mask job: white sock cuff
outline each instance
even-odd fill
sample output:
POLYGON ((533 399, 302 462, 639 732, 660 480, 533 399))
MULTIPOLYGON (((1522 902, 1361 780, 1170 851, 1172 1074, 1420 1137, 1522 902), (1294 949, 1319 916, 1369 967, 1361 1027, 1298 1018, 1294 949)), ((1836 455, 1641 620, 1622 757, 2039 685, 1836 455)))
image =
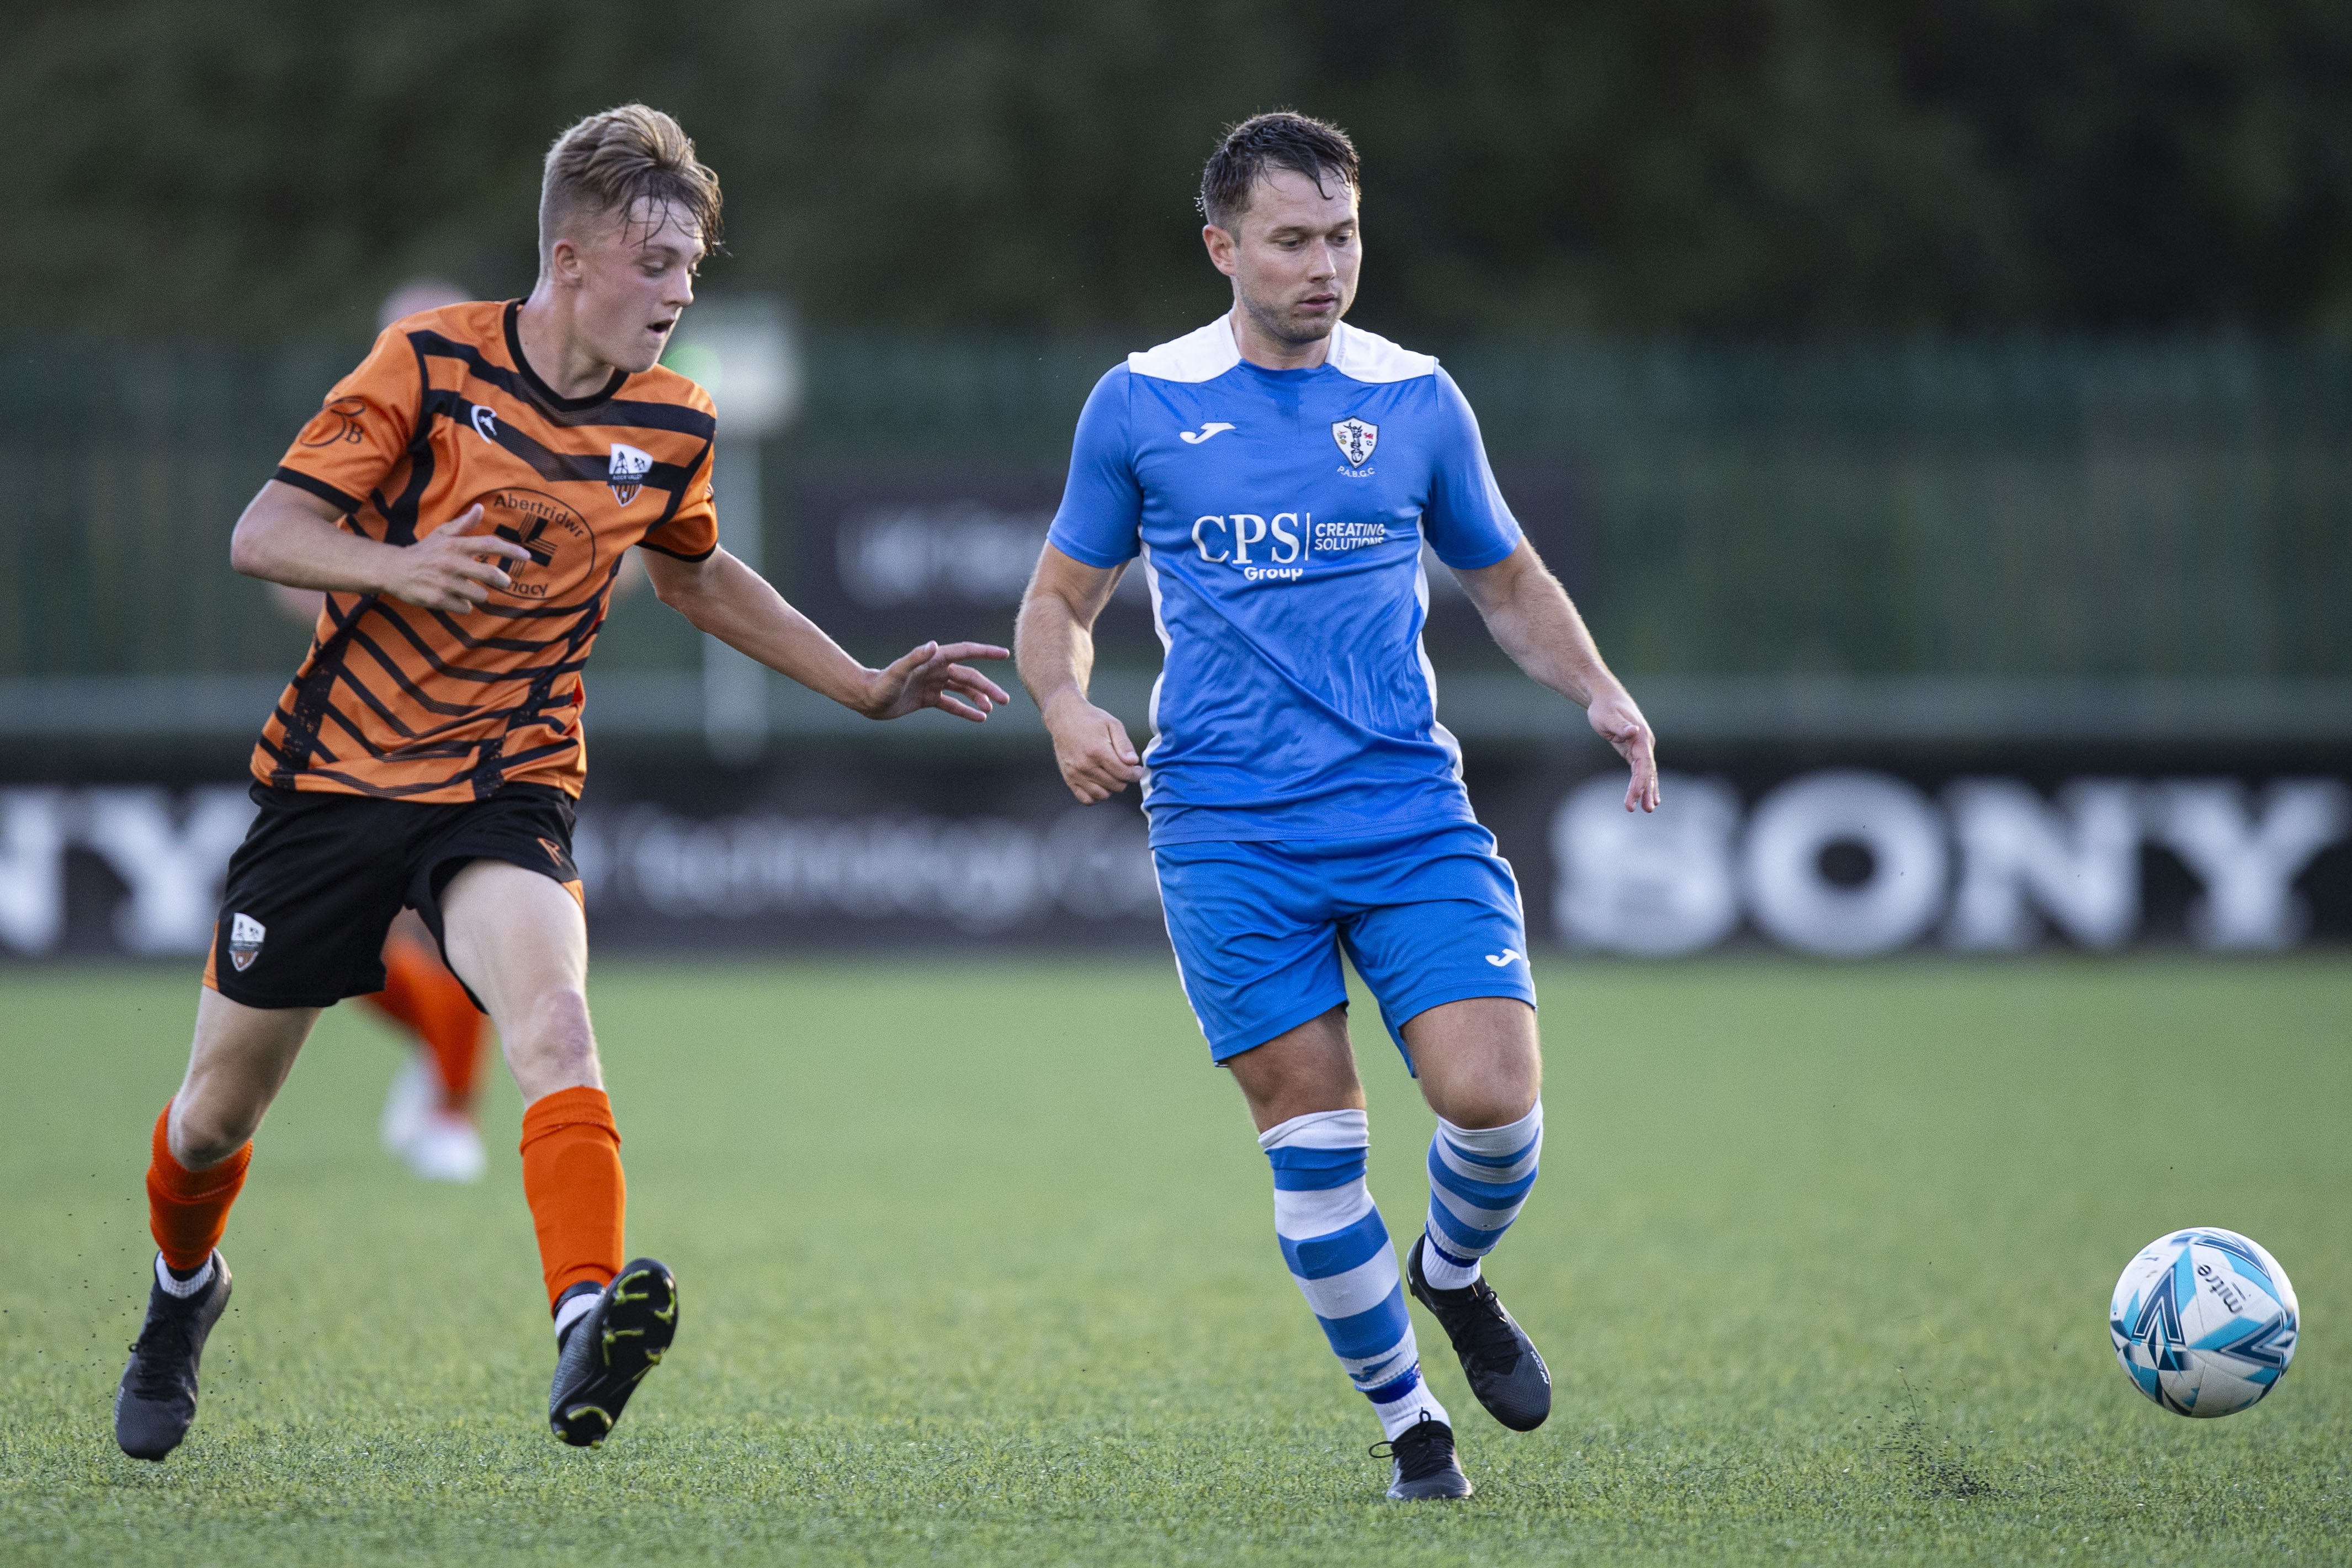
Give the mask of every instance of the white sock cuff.
POLYGON ((1369 1147, 1368 1113, 1360 1108, 1312 1113, 1285 1121, 1261 1134, 1257 1141, 1264 1151, 1284 1146, 1312 1148, 1348 1148, 1369 1147))
POLYGON ((1459 1290, 1466 1287, 1480 1275, 1482 1258, 1473 1257, 1465 1266, 1454 1263, 1444 1249, 1448 1244, 1432 1229, 1425 1231, 1426 1244, 1423 1248, 1421 1265, 1424 1280, 1433 1288, 1443 1291, 1459 1290))
POLYGON ((1387 1439, 1392 1441, 1423 1419, 1434 1419, 1451 1427, 1450 1414, 1425 1384, 1422 1383, 1407 1395, 1389 1405, 1374 1405, 1373 1409, 1387 1439))
POLYGON ((593 1309, 601 1297, 601 1292, 580 1291, 565 1300, 557 1309, 554 1319, 554 1332, 560 1339, 568 1328, 593 1309))
POLYGON ((1542 1131, 1542 1105, 1540 1098, 1523 1117, 1507 1125, 1492 1128, 1472 1129, 1461 1127, 1440 1116, 1437 1124, 1446 1138, 1465 1150, 1492 1156, 1508 1155, 1533 1143, 1542 1131))
POLYGON ((210 1255, 195 1275, 184 1281, 173 1277, 159 1251, 155 1257, 154 1269, 159 1286, 167 1294, 178 1299, 185 1299, 202 1293, 211 1283, 214 1274, 214 1260, 210 1255))

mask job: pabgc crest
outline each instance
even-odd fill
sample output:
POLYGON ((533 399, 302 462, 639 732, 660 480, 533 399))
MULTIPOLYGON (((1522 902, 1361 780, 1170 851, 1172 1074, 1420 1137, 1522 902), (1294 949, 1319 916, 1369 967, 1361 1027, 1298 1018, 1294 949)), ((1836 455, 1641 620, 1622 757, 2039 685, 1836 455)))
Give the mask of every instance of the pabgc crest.
POLYGON ((626 507, 635 498, 654 461, 649 454, 625 444, 613 443, 611 448, 608 474, 608 482, 620 506, 626 507))
POLYGON ((1333 423, 1330 428, 1335 441, 1351 466, 1360 466, 1370 460, 1377 444, 1379 434, 1378 425, 1351 417, 1333 423))

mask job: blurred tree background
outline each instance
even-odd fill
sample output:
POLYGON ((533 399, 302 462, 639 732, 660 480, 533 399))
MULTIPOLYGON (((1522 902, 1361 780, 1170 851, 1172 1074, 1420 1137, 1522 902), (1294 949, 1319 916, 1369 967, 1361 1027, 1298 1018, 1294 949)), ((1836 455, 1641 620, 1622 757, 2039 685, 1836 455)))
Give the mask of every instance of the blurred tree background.
POLYGON ((88 0, 6 5, 0 88, 17 136, 0 328, 180 336, 346 337, 365 331, 388 285, 429 271, 489 294, 529 287, 539 157, 572 118, 633 98, 677 112, 729 190, 729 252, 708 271, 712 286, 782 289, 820 325, 1141 334, 1194 325, 1223 296, 1192 240, 1196 170, 1223 123, 1260 109, 1291 105, 1347 125, 1367 157, 1367 325, 1453 340, 1541 333, 1772 339, 2233 328, 2294 333, 2352 329, 2352 6, 2318 0, 1220 0, 1182 7, 1142 0, 812 0, 650 7, 620 0, 490 0, 393 6, 88 0))

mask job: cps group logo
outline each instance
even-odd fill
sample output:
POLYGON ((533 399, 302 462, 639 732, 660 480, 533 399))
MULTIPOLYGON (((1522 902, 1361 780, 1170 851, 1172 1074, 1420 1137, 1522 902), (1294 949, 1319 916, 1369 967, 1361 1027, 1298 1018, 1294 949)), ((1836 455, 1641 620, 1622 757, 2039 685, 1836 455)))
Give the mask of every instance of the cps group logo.
POLYGON ((495 536, 522 546, 529 553, 528 559, 508 563, 509 584, 505 592, 515 597, 535 601, 558 601, 593 574, 598 554, 593 531, 576 510, 552 496, 533 489, 507 489, 481 498, 495 536))
POLYGON ((1233 564, 1250 580, 1291 581, 1302 577, 1313 526, 1312 515, 1286 511, 1266 516, 1255 514, 1202 515, 1193 524, 1191 536, 1202 559, 1212 564, 1233 564), (1252 550, 1263 546, 1264 553, 1254 561, 1252 550))
POLYGON ((1302 578, 1308 560, 1389 544, 1410 535, 1392 534, 1387 519, 1378 517, 1317 520, 1311 512, 1284 511, 1267 515, 1246 513, 1204 515, 1196 518, 1190 534, 1201 559, 1211 564, 1231 564, 1249 580, 1293 581, 1302 578))

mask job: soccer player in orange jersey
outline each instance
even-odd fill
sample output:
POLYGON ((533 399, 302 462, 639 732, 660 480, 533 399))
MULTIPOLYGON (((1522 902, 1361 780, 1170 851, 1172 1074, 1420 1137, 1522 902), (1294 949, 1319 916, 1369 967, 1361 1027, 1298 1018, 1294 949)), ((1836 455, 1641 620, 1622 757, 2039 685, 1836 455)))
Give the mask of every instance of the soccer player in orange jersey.
POLYGON ((116 1437, 131 1456, 161 1460, 194 1422, 201 1352, 230 1294, 230 1271, 217 1249, 263 1117, 323 1007, 383 988, 385 928, 404 905, 418 912, 457 977, 490 1015, 523 1097, 522 1168, 559 1345, 548 1418, 567 1444, 599 1443, 676 1333, 677 1289, 658 1261, 623 1260, 624 1176, 585 997, 586 934, 569 837, 584 770, 582 671, 625 549, 641 547, 656 592, 699 629, 876 720, 932 706, 979 722, 1007 695, 961 660, 1007 656, 992 645, 926 643, 882 670, 856 662, 718 542, 710 476, 717 422, 705 392, 657 364, 719 226, 719 184, 670 117, 634 104, 583 120, 550 151, 540 204, 540 277, 527 300, 436 308, 395 323, 330 397, 236 524, 230 558, 239 571, 329 595, 314 644, 265 727, 252 762, 260 812, 232 861, 184 1082, 155 1122, 147 1184, 157 1256, 146 1319, 116 1398, 116 1437))

